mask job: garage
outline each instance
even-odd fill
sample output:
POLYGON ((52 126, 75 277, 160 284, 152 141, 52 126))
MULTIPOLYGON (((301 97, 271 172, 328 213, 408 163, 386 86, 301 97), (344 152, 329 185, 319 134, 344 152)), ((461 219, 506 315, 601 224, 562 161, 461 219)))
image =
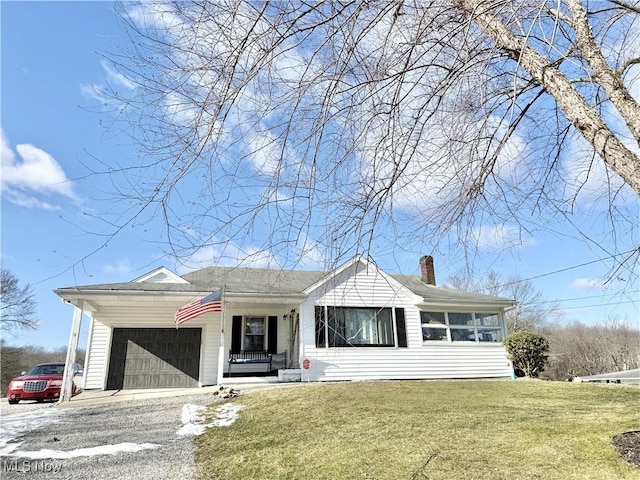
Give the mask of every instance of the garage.
POLYGON ((130 389, 198 387, 199 383, 199 371, 202 328, 113 328, 107 383, 107 390, 130 389))

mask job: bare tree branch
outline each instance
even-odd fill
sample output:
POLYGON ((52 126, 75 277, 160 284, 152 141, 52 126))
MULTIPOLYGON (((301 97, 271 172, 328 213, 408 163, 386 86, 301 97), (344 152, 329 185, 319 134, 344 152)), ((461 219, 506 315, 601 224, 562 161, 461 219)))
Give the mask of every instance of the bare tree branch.
POLYGON ((433 249, 447 240, 471 259, 482 228, 515 229, 514 245, 534 230, 548 229, 552 218, 569 218, 577 225, 579 216, 602 215, 614 229, 610 237, 586 240, 601 243, 604 251, 616 250, 606 242, 639 241, 628 234, 637 221, 634 209, 640 190, 640 115, 634 89, 639 19, 631 2, 614 2, 592 12, 576 0, 545 2, 532 1, 430 0, 301 3, 293 2, 202 1, 124 4, 119 7, 131 33, 132 51, 108 56, 132 87, 127 91, 111 91, 115 111, 130 124, 141 149, 139 165, 107 165, 118 196, 131 206, 107 218, 116 227, 164 218, 163 238, 177 258, 205 247, 224 250, 234 241, 241 251, 277 251, 281 261, 295 261, 311 255, 333 260, 383 244, 433 249))
POLYGON ((36 302, 32 288, 28 284, 22 287, 20 287, 18 278, 6 269, 2 268, 0 274, 0 290, 1 316, 2 329, 9 331, 18 328, 38 329, 39 323, 35 316, 36 308, 36 302))

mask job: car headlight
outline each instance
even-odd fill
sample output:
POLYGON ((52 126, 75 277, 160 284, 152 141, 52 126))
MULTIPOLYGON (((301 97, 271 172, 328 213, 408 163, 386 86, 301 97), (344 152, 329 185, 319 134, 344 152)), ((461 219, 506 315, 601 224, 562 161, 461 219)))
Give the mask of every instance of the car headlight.
POLYGON ((62 385, 62 380, 51 380, 49 386, 54 387, 61 387, 62 385))
POLYGON ((19 389, 23 388, 24 382, 25 381, 11 381, 9 387, 11 389, 19 389))

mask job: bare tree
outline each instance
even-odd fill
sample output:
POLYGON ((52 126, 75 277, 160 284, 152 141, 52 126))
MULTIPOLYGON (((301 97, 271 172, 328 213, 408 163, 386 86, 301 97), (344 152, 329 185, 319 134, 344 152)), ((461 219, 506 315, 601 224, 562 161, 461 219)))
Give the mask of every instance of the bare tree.
POLYGON ((2 330, 12 330, 18 328, 24 328, 35 329, 39 327, 38 320, 35 315, 36 309, 36 301, 32 290, 29 284, 20 287, 18 278, 6 269, 2 268, 0 275, 0 294, 2 330))
POLYGON ((447 278, 447 285, 453 288, 465 291, 486 294, 508 298, 517 301, 515 307, 505 312, 508 333, 525 332, 534 332, 550 326, 557 325, 562 321, 558 302, 545 300, 541 292, 537 290, 531 281, 522 279, 516 275, 505 279, 493 269, 481 277, 473 277, 464 272, 459 272, 447 278))
POLYGON ((550 357, 546 375, 553 379, 565 379, 570 377, 590 375, 633 369, 640 367, 640 330, 626 319, 613 317, 608 319, 606 323, 599 325, 589 325, 579 322, 564 326, 553 326, 544 330, 545 334, 550 340, 550 357))
POLYGON ((513 229, 516 244, 535 229, 549 228, 550 219, 565 219, 578 226, 577 214, 606 218, 610 226, 600 239, 576 227, 578 234, 610 255, 619 252, 616 241, 635 234, 635 209, 640 186, 640 107, 632 92, 638 90, 640 61, 640 7, 633 1, 442 0, 313 2, 202 1, 122 3, 121 12, 131 30, 132 50, 109 56, 117 64, 110 90, 119 119, 127 119, 126 129, 144 146, 139 165, 109 164, 106 174, 125 173, 125 181, 115 183, 132 208, 109 220, 117 229, 160 215, 166 220, 165 236, 176 254, 235 240, 241 248, 255 245, 302 259, 318 250, 331 257, 369 249, 373 242, 430 246, 452 235, 462 248, 477 246, 479 230, 491 228, 513 229), (256 233, 266 227, 270 235, 256 233))

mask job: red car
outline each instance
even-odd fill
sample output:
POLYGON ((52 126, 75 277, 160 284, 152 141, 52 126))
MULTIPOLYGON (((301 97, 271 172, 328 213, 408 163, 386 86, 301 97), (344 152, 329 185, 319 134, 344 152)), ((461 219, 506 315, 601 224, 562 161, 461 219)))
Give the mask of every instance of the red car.
MULTIPOLYGON (((56 400, 60 397, 65 363, 44 363, 35 366, 27 372, 22 372, 22 375, 13 379, 10 383, 8 389, 7 396, 9 404, 16 404, 21 400, 35 400, 39 402, 46 400, 56 400)), ((76 395, 82 391, 82 382, 83 368, 78 364, 73 364, 74 376, 72 395, 76 395)))

